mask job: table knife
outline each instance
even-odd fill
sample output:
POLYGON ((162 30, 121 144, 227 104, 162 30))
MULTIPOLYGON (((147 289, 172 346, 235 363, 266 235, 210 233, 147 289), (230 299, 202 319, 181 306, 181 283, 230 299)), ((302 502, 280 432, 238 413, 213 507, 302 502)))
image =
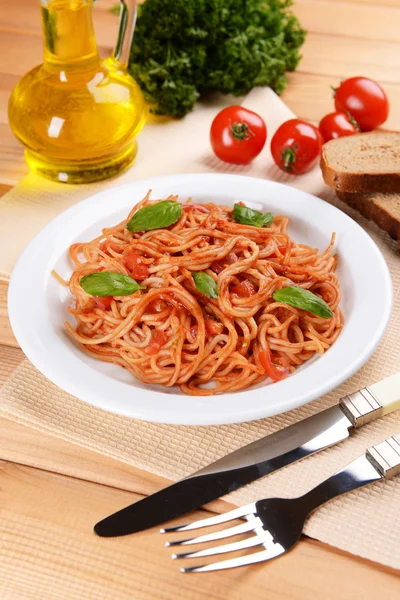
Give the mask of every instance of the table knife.
POLYGON ((160 524, 200 507, 205 504, 292 463, 348 438, 350 431, 400 408, 400 372, 390 377, 342 398, 337 405, 249 444, 231 453, 189 476, 107 517, 96 524, 94 530, 99 536, 110 537, 126 535, 141 531, 160 524))

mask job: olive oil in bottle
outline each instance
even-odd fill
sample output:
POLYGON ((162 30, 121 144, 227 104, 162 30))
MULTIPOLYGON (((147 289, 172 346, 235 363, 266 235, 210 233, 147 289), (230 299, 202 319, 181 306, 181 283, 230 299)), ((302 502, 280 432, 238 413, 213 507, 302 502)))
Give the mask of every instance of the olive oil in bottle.
POLYGON ((116 175, 131 164, 136 154, 136 137, 143 126, 145 118, 145 104, 139 87, 127 71, 129 51, 135 20, 136 2, 121 2, 120 28, 116 48, 112 56, 100 61, 92 21, 92 0, 41 0, 44 43, 44 63, 27 73, 15 87, 9 102, 9 122, 17 138, 24 144, 27 163, 35 171, 53 180, 71 183, 85 183, 107 178, 116 175))

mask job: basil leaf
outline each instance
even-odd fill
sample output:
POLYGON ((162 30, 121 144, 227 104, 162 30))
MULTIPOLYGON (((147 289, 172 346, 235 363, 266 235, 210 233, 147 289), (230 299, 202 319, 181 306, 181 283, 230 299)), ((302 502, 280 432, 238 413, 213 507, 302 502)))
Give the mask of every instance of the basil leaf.
POLYGON ((218 298, 218 289, 217 285, 212 277, 206 273, 202 272, 191 273, 197 290, 209 297, 209 298, 216 299, 218 298))
POLYGON ((264 227, 269 227, 272 223, 274 219, 274 217, 272 213, 270 212, 264 214, 261 220, 262 224, 261 226, 264 227))
POLYGON ((135 280, 128 276, 118 273, 104 271, 85 275, 80 281, 81 287, 90 295, 99 297, 110 296, 122 296, 132 294, 141 289, 145 289, 145 286, 138 284, 135 280))
POLYGON ((332 318, 333 313, 328 304, 324 300, 308 290, 294 286, 290 286, 275 291, 272 296, 277 301, 282 302, 294 307, 305 310, 317 316, 324 318, 332 318))
POLYGON ((234 204, 233 219, 237 222, 242 224, 249 225, 257 227, 268 227, 273 223, 274 217, 272 213, 270 212, 264 214, 260 212, 238 204, 234 204))
POLYGON ((143 207, 134 214, 125 227, 132 232, 144 231, 168 227, 178 221, 182 213, 182 206, 180 203, 167 200, 143 207))

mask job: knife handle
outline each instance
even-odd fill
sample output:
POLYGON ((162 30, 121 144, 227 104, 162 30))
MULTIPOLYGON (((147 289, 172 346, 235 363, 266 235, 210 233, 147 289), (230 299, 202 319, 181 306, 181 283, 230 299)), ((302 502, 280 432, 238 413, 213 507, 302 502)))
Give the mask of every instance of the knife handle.
POLYGON ((383 408, 383 416, 393 411, 400 409, 400 371, 398 373, 379 382, 374 384, 368 388, 381 405, 383 408))
POLYGON ((370 386, 361 389, 354 393, 344 397, 340 400, 340 404, 343 411, 350 420, 354 427, 359 427, 365 424, 400 408, 400 372, 392 376, 370 386))

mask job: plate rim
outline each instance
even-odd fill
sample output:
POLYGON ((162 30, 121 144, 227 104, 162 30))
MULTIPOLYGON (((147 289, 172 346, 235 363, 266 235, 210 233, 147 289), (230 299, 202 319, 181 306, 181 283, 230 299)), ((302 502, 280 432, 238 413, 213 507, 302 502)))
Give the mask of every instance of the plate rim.
MULTIPOLYGON (((208 426, 246 422, 276 415, 299 407, 327 393, 348 379, 367 362, 380 343, 386 331, 390 319, 393 299, 391 275, 386 262, 380 250, 374 241, 364 229, 348 215, 333 205, 310 193, 279 182, 244 175, 211 173, 187 173, 153 177, 126 183, 99 191, 78 202, 58 215, 48 223, 34 236, 21 253, 11 275, 8 293, 8 310, 11 325, 18 342, 27 357, 44 376, 66 392, 95 407, 126 417, 160 423, 192 426, 203 425, 208 426), (99 400, 92 394, 82 394, 82 388, 72 380, 66 383, 66 377, 50 374, 44 358, 37 355, 32 344, 19 326, 17 305, 14 294, 18 294, 17 286, 19 273, 24 266, 29 249, 34 248, 44 235, 60 223, 80 212, 82 205, 88 206, 97 202, 100 197, 109 195, 123 188, 129 188, 137 186, 151 186, 161 183, 167 186, 169 182, 191 180, 192 178, 201 179, 215 179, 220 182, 224 179, 240 178, 250 184, 256 182, 273 187, 290 189, 314 202, 322 203, 330 211, 337 212, 357 230, 371 247, 380 263, 380 269, 385 284, 384 305, 379 326, 362 354, 356 358, 338 375, 333 376, 315 390, 313 386, 307 391, 286 402, 283 409, 271 410, 263 410, 259 407, 246 408, 239 417, 237 411, 230 413, 203 415, 193 421, 189 416, 177 417, 175 412, 172 419, 166 418, 164 413, 161 419, 154 415, 143 414, 140 409, 128 414, 117 407, 111 407, 107 401, 99 400)), ((251 392, 250 388, 236 394, 243 394, 251 392)), ((171 399, 173 395, 169 394, 164 397, 171 399)), ((213 396, 214 399, 222 396, 213 396)))

